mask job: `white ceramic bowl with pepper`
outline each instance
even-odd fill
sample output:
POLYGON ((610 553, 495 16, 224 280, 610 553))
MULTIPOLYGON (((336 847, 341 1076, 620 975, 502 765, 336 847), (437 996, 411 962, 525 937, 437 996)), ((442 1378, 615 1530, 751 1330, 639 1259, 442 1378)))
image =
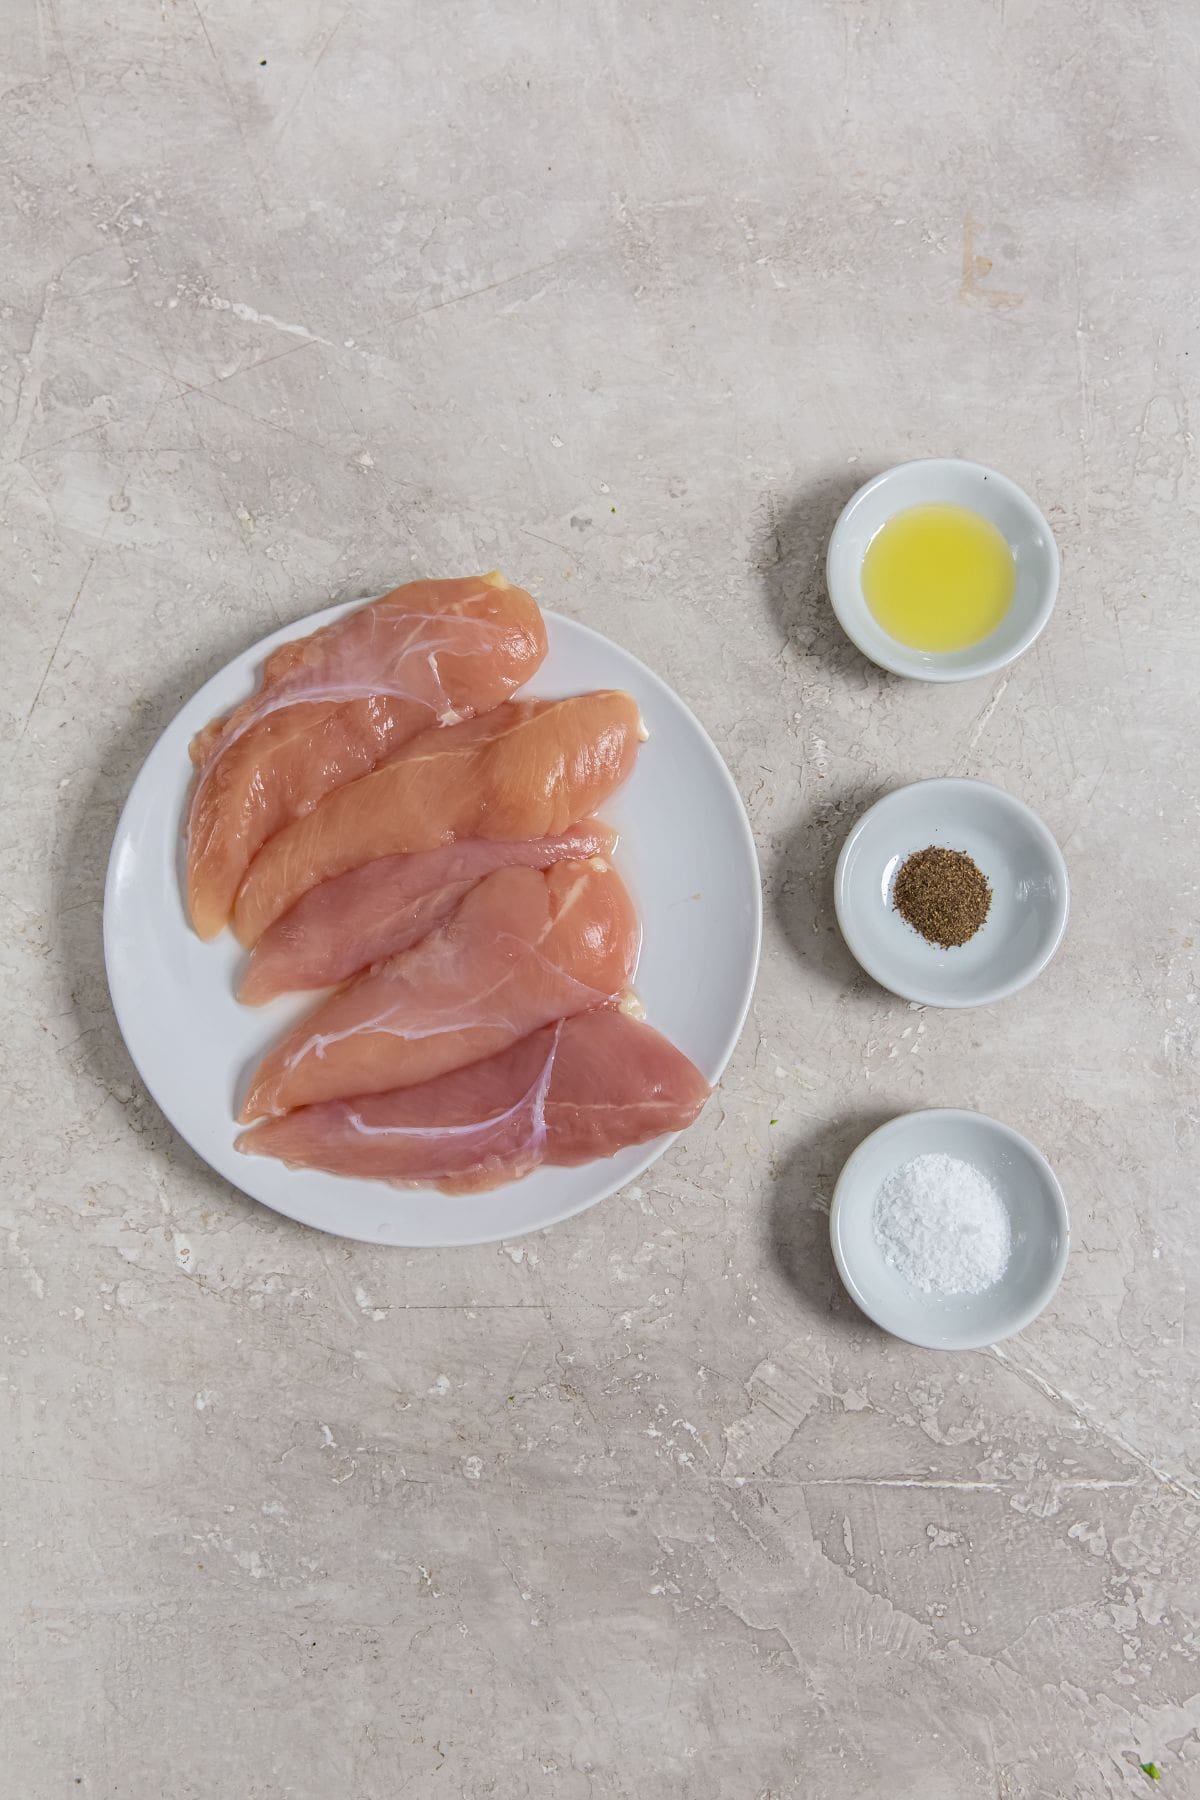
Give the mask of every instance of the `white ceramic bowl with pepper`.
POLYGON ((835 908, 842 935, 861 966, 881 985, 904 999, 934 1006, 963 1008, 994 1003, 1022 989, 1044 969, 1061 943, 1068 917, 1069 883, 1065 861, 1050 831, 1026 805, 992 784, 960 778, 941 778, 918 782, 887 795, 860 818, 843 844, 835 875, 835 908), (982 903, 979 881, 964 864, 972 864, 987 896, 982 903), (957 853, 957 857, 924 856, 927 851, 957 853))

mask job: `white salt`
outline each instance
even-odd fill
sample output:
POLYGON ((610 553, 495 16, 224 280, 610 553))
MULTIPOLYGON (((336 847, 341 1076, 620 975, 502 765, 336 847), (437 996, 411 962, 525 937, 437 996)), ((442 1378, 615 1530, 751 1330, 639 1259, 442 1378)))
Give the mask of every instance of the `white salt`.
POLYGON ((1012 1238, 1008 1209, 992 1181, 973 1165, 949 1155, 934 1153, 918 1156, 890 1174, 877 1193, 873 1217, 874 1235, 886 1262, 914 1286, 929 1294, 973 1294, 983 1292, 1000 1278, 1011 1256, 1012 1238))

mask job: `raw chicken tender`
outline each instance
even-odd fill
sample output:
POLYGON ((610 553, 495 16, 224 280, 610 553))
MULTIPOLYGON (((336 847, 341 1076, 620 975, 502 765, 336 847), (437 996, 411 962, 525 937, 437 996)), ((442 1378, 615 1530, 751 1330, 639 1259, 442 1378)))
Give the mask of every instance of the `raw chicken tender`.
POLYGON ((626 889, 612 867, 598 858, 583 862, 562 862, 544 872, 527 868, 499 869, 480 883, 463 902, 454 918, 419 944, 365 972, 306 1016, 258 1066, 241 1113, 242 1122, 322 1101, 411 1086, 496 1053, 545 1024, 599 1005, 625 991, 636 963, 639 923, 626 889))
POLYGON ((526 1175, 541 1165, 571 1165, 592 1161, 691 1124, 711 1089, 695 1066, 662 1035, 617 1010, 605 1008, 543 1028, 487 1060, 412 1088, 306 1107, 256 1127, 236 1140, 241 1151, 280 1158, 289 1166, 404 1185, 435 1186, 450 1194, 483 1190, 526 1175))
POLYGON ((495 573, 463 580, 413 582, 319 630, 278 647, 266 660, 257 692, 224 718, 214 720, 192 740, 191 755, 198 770, 187 825, 189 912, 199 936, 213 938, 227 922, 239 884, 256 852, 271 836, 341 785, 358 778, 427 727, 471 717, 502 703, 537 670, 547 652, 544 622, 532 597, 495 573))
POLYGON ((240 940, 248 948, 311 887, 382 856, 425 851, 462 839, 505 841, 558 834, 599 808, 631 772, 639 745, 640 716, 633 698, 610 689, 559 700, 513 700, 470 722, 425 732, 371 772, 335 791, 306 815, 280 831, 258 852, 237 896, 233 925, 240 940))
POLYGON ((496 843, 482 839, 457 842, 426 852, 380 858, 312 888, 260 937, 241 982, 238 997, 246 1004, 261 1004, 286 991, 334 986, 358 971, 414 945, 450 916, 474 884, 501 867, 547 868, 557 861, 611 855, 617 833, 592 818, 557 836, 496 843))

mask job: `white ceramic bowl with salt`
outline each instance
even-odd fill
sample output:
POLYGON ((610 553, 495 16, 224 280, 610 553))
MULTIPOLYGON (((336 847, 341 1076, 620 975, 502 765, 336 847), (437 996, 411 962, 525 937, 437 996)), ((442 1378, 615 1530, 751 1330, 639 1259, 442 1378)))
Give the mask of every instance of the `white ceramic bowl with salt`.
POLYGON ((1022 1330, 1041 1312, 1059 1285, 1068 1256, 1069 1222, 1063 1191, 1050 1166, 1034 1145, 1007 1125, 977 1113, 951 1108, 908 1113, 875 1130, 848 1158, 835 1189, 830 1222, 832 1249, 840 1276, 858 1307, 887 1332, 928 1349, 964 1350, 984 1347, 1022 1330), (1012 1242, 1011 1257, 998 1281, 980 1293, 943 1295, 926 1292, 907 1281, 886 1259, 874 1228, 875 1203, 885 1180, 913 1159, 939 1153, 972 1165, 993 1184, 1007 1209, 1012 1242))

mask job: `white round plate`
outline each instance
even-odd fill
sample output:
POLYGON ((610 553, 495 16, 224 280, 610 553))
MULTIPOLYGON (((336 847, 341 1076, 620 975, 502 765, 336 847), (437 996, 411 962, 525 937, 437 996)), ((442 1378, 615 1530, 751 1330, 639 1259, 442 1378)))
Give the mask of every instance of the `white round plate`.
POLYGON ((1059 582, 1060 556, 1047 519, 1024 491, 1004 475, 976 463, 951 458, 919 460, 894 467, 870 480, 853 495, 837 521, 829 543, 826 562, 827 587, 834 610, 844 630, 865 656, 898 675, 938 682, 968 679, 992 673, 1010 664, 1036 640, 1053 612, 1059 582), (928 652, 908 647, 883 630, 866 603, 861 577, 868 545, 883 525, 900 510, 931 503, 957 504, 987 518, 1010 543, 1016 567, 1016 586, 1010 608, 995 629, 976 645, 952 652, 928 652))
POLYGON ((903 998, 923 1004, 959 1008, 988 1004, 1009 996, 1033 980, 1052 958, 1065 932, 1070 896, 1065 860, 1050 831, 1027 806, 996 786, 966 778, 938 778, 912 784, 885 796, 859 819, 843 844, 835 875, 835 911, 846 943, 862 967, 884 987, 903 998), (895 875, 909 855, 930 845, 966 852, 991 884, 992 898, 986 922, 967 943, 947 949, 928 943, 893 907, 895 875))
POLYGON ((976 1112, 937 1108, 903 1115, 876 1130, 851 1154, 836 1184, 830 1219, 832 1251, 843 1282, 859 1308, 890 1334, 926 1348, 965 1350, 987 1346, 1027 1327, 1053 1296, 1065 1269, 1069 1245, 1069 1219, 1062 1189, 1049 1164, 1032 1143, 1007 1125, 976 1112), (1008 1209, 1013 1251, 1002 1278, 982 1293, 940 1296, 919 1291, 887 1263, 875 1239, 873 1220, 876 1195, 887 1176, 917 1156, 944 1153, 976 1166, 993 1182, 1008 1209))
MULTIPOLYGON (((104 908, 105 957, 114 1009, 130 1055, 163 1113, 199 1155, 237 1188, 290 1218, 325 1231, 373 1243, 407 1246, 450 1246, 492 1241, 549 1226, 594 1204, 641 1174, 671 1143, 670 1135, 575 1169, 548 1168, 485 1194, 457 1197, 299 1170, 235 1151, 235 1097, 249 1067, 313 1000, 290 995, 258 1009, 239 1005, 234 992, 244 955, 229 932, 207 945, 192 932, 184 908, 182 819, 190 785, 189 741, 208 720, 229 710, 253 690, 264 658, 277 646, 335 620, 360 602, 328 609, 278 631, 231 662, 183 707, 144 763, 121 815, 109 863, 104 908)), ((643 664, 591 629, 547 610, 548 657, 521 694, 554 698, 598 688, 624 688, 636 698, 650 734, 628 783, 603 812, 621 835, 615 861, 640 911, 644 939, 635 982, 651 1023, 675 1042, 715 1084, 733 1051, 750 1003, 760 947, 761 891, 753 838, 741 799, 715 747, 685 704, 643 664)))

